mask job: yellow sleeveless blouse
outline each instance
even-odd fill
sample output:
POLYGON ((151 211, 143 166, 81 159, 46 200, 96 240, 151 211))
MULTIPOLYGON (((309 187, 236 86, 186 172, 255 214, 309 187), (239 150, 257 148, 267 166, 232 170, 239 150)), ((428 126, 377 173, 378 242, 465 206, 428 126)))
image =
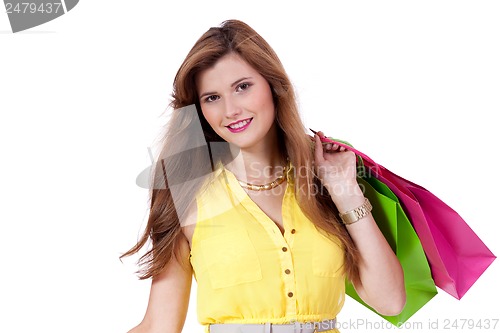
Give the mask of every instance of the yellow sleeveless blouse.
MULTIPOLYGON (((302 212, 295 198, 292 167, 287 174, 286 191, 282 203, 283 235, 276 224, 255 204, 241 187, 233 174, 220 164, 212 178, 196 196, 198 212, 190 254, 190 260, 197 283, 197 318, 209 333, 209 324, 222 323, 285 323, 318 321, 335 318, 343 306, 345 297, 345 276, 343 271, 344 253, 339 241, 334 242, 321 233, 302 212)), ((324 331, 330 333, 339 330, 324 331)))

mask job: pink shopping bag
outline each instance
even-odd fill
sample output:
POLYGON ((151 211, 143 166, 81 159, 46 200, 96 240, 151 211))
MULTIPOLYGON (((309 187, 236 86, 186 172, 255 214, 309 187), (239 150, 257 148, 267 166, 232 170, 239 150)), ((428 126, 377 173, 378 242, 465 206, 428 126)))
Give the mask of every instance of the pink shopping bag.
POLYGON ((401 177, 375 162, 366 155, 350 146, 338 141, 330 140, 335 143, 355 153, 362 159, 365 170, 390 188, 398 198, 404 209, 420 240, 430 266, 434 283, 441 289, 458 299, 464 295, 493 261, 496 257, 466 223, 457 212, 425 188, 401 177))

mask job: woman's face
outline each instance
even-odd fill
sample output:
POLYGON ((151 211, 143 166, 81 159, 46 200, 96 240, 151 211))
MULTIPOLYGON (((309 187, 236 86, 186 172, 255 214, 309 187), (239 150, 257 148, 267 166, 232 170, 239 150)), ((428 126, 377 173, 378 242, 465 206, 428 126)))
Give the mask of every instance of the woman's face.
POLYGON ((226 141, 235 145, 242 149, 257 148, 261 145, 271 144, 276 137, 274 124, 275 116, 275 111, 271 89, 266 79, 240 57, 232 52, 218 60, 214 66, 199 73, 196 78, 196 86, 203 115, 215 132, 226 141))

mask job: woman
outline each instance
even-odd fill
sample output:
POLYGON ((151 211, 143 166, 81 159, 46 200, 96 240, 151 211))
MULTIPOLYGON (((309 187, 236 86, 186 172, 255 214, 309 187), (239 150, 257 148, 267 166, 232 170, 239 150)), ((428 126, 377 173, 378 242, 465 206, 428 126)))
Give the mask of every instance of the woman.
POLYGON ((231 19, 207 31, 196 43, 187 56, 175 77, 172 106, 174 110, 167 129, 152 181, 150 214, 147 227, 140 241, 122 256, 135 254, 151 239, 152 247, 140 260, 143 267, 141 278, 152 278, 149 304, 143 321, 129 332, 181 332, 185 320, 193 273, 198 283, 198 319, 207 332, 295 332, 293 328, 302 328, 302 332, 337 332, 335 319, 344 302, 344 283, 346 276, 351 280, 361 298, 381 314, 396 315, 405 305, 404 279, 400 264, 369 212, 371 208, 356 181, 356 159, 354 154, 334 145, 321 143, 322 131, 312 137, 307 136, 298 112, 292 85, 278 57, 264 39, 245 23, 231 19))

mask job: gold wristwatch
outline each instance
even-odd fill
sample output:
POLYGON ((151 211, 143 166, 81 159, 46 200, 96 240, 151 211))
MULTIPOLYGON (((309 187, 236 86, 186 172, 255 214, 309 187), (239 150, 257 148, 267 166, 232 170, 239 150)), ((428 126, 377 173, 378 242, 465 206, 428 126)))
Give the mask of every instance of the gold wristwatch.
POLYGON ((368 199, 366 197, 365 200, 364 204, 352 210, 340 214, 340 217, 345 225, 349 225, 356 222, 371 213, 372 207, 368 199))

